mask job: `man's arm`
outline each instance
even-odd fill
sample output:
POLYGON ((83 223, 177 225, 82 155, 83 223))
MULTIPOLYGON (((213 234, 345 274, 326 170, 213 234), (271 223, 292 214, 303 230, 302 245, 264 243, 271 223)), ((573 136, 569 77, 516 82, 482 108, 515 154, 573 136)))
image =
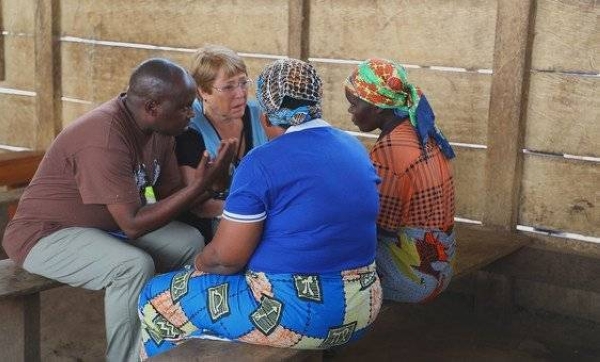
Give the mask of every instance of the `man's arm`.
POLYGON ((226 275, 236 273, 243 269, 247 264, 254 251, 259 243, 262 234, 264 221, 249 223, 242 223, 233 221, 226 219, 220 221, 216 234, 212 240, 195 259, 195 269, 210 273, 226 275))
POLYGON ((129 239, 136 239, 149 232, 157 229, 167 224, 183 211, 189 208, 200 198, 210 199, 210 186, 221 177, 221 174, 228 171, 232 156, 235 151, 235 142, 231 140, 222 141, 215 161, 209 163, 208 153, 204 153, 199 165, 195 172, 195 177, 192 182, 173 194, 153 204, 146 205, 141 207, 137 204, 115 204, 107 205, 108 210, 121 229, 129 239))

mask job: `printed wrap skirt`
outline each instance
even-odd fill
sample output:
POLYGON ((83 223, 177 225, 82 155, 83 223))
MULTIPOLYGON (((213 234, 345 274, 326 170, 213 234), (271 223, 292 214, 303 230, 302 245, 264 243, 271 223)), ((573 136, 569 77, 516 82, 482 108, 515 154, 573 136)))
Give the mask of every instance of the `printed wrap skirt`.
POLYGON ((422 303, 433 299, 446 289, 453 275, 453 265, 456 251, 455 232, 448 234, 442 231, 417 228, 402 228, 398 233, 391 236, 379 236, 376 261, 385 299, 401 302, 422 303))
POLYGON ((382 291, 374 262, 369 266, 337 273, 308 275, 304 274, 276 274, 248 271, 243 274, 221 275, 202 273, 190 268, 157 276, 148 282, 142 291, 139 302, 139 312, 142 324, 142 358, 146 358, 168 350, 189 338, 217 338, 272 346, 305 349, 324 349, 348 343, 360 338, 375 319, 381 307, 382 291))

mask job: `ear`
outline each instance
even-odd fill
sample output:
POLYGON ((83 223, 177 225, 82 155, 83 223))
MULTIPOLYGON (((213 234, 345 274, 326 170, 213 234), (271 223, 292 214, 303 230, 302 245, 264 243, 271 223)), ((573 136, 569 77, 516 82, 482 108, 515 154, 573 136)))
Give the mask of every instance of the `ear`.
POLYGON ((268 117, 265 113, 261 113, 260 119, 261 123, 264 128, 269 128, 273 126, 269 120, 268 117))
POLYGON ((197 95, 200 100, 204 100, 205 99, 210 95, 209 93, 204 91, 200 86, 198 86, 196 92, 197 90, 197 95))
POLYGON ((145 112, 152 116, 156 116, 158 113, 158 103, 154 100, 150 99, 146 99, 144 103, 144 108, 145 112))

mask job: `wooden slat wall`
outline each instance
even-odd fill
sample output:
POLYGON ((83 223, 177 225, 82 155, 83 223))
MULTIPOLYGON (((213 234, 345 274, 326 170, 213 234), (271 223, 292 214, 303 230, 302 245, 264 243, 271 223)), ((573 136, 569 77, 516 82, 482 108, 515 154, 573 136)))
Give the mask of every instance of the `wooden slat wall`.
POLYGON ((537 0, 535 40, 533 50, 532 63, 533 69, 575 72, 583 72, 600 73, 599 45, 600 41, 600 5, 597 0, 537 0))
POLYGON ((102 0, 61 0, 61 36, 71 36, 92 39, 188 48, 196 48, 206 43, 216 43, 228 46, 239 52, 246 52, 272 54, 286 54, 288 49, 288 7, 286 1, 266 0, 255 0, 248 2, 232 0, 206 0, 200 1, 178 0, 152 0, 140 1, 102 0))
POLYGON ((7 94, 0 94, 0 108, 2 116, 0 118, 0 143, 12 145, 17 145, 33 147, 35 139, 31 135, 35 134, 35 97, 7 94))
POLYGON ((600 157, 600 78, 600 2, 593 0, 538 0, 537 5, 535 40, 533 44, 531 89, 529 100, 527 126, 525 144, 526 148, 542 152, 559 153, 600 157))
POLYGON ((311 20, 310 51, 311 57, 361 60, 374 56, 392 58, 404 63, 423 65, 438 65, 471 68, 491 68, 494 40, 494 27, 496 16, 496 0, 462 0, 458 1, 438 0, 419 1, 407 0, 374 0, 370 1, 356 0, 337 1, 333 0, 314 0, 311 5, 311 20))
POLYGON ((33 34, 34 26, 34 20, 35 2, 32 0, 2 0, 2 6, 4 30, 18 34, 22 33, 25 34, 33 34))
MULTIPOLYGON (((372 1, 352 0, 259 0, 246 3, 234 0, 156 0, 129 2, 114 0, 54 0, 58 24, 55 36, 64 38, 59 47, 60 85, 57 120, 63 128, 80 115, 124 90, 131 70, 139 62, 150 57, 167 57, 187 67, 193 54, 188 51, 207 43, 223 44, 243 53, 258 54, 258 57, 245 57, 250 75, 255 78, 271 56, 291 56, 311 59, 324 81, 324 117, 343 129, 357 131, 348 114, 342 83, 354 65, 350 63, 374 56, 391 58, 420 68, 408 67, 409 79, 424 90, 436 112, 437 122, 452 142, 480 145, 490 145, 488 122, 493 78, 489 71, 493 67, 497 19, 501 6, 513 6, 520 0, 376 0, 372 1), (107 41, 154 45, 168 49, 143 49, 121 45, 96 44, 107 41), (466 72, 442 70, 430 66, 466 68, 466 72)), ((534 151, 600 157, 600 79, 590 75, 600 73, 598 46, 600 42, 600 4, 594 0, 536 0, 534 38, 532 44, 530 81, 525 85, 523 147, 534 151)), ((600 236, 598 213, 598 163, 577 161, 527 154, 523 159, 519 194, 518 223, 600 236)), ((1 0, 4 51, 5 80, 0 81, 0 87, 29 92, 35 92, 34 23, 37 0, 1 0)), ((486 211, 486 181, 490 176, 486 171, 488 149, 456 146, 457 158, 454 163, 457 185, 457 216, 483 221, 486 211)), ((36 131, 35 96, 0 93, 0 143, 34 148, 36 131)), ((511 208, 501 200, 497 207, 511 208)))
MULTIPOLYGON (((528 110, 527 114, 525 147, 532 150, 553 153, 565 153, 573 155, 600 157, 600 77, 581 76, 569 74, 538 72, 533 71, 531 79, 528 110)), ((600 41, 595 47, 600 48, 600 41)))
MULTIPOLYGON (((63 72, 62 80, 64 96, 99 103, 103 102, 115 96, 126 89, 129 76, 134 67, 142 61, 152 57, 161 57, 170 59, 185 67, 191 63, 192 53, 170 50, 156 50, 129 48, 123 47, 62 42, 62 61, 64 69, 72 69, 68 72, 63 72)), ((250 77, 256 77, 264 65, 271 60, 256 58, 244 58, 250 77)))
POLYGON ((0 87, 12 88, 21 90, 34 91, 34 82, 35 66, 33 54, 34 54, 34 41, 33 34, 12 35, 3 36, 5 45, 5 79, 0 82, 0 87))
POLYGON ((600 238, 600 163, 596 161, 584 161, 562 158, 560 154, 600 157, 600 57, 600 2, 592 0, 538 0, 535 23, 535 34, 533 49, 525 134, 525 148, 538 152, 555 154, 559 156, 532 154, 525 155, 518 223, 554 230, 568 231, 600 238))
MULTIPOLYGON (((4 44, 4 78, 0 83, 0 87, 19 90, 28 93, 34 92, 35 71, 34 58, 34 2, 30 0, 2 0, 2 28, 7 34, 2 36, 4 44)), ((0 93, 0 144, 17 145, 27 147, 35 147, 35 98, 31 95, 21 95, 0 93)))
POLYGON ((524 165, 523 182, 521 198, 519 224, 534 225, 554 230, 563 230, 599 237, 600 215, 600 165, 587 162, 552 157, 545 157, 533 155, 526 155, 524 165))
POLYGON ((34 4, 32 0, 2 0, 2 30, 8 33, 2 37, 4 44, 4 57, 5 77, 0 83, 0 87, 12 88, 31 91, 34 89, 34 64, 33 60, 34 46, 34 4))

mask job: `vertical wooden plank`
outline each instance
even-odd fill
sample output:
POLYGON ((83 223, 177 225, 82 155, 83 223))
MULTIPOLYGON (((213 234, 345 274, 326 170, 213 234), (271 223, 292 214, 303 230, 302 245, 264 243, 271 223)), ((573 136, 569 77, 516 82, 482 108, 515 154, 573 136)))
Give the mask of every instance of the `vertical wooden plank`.
POLYGON ((37 128, 35 136, 35 148, 45 150, 60 130, 60 124, 57 109, 60 105, 60 93, 59 84, 56 80, 59 68, 57 60, 59 53, 59 41, 54 36, 54 27, 59 23, 58 14, 53 13, 59 8, 55 0, 36 0, 35 15, 35 80, 36 102, 36 116, 37 128))
MULTIPOLYGON (((0 34, 0 81, 6 80, 5 79, 5 59, 4 54, 5 50, 4 43, 4 35, 0 34)), ((0 30, 4 30, 3 16, 2 7, 2 0, 0 0, 0 30)))
POLYGON ((498 0, 496 31, 488 125, 488 142, 486 172, 486 196, 483 220, 484 225, 505 229, 515 229, 518 215, 518 206, 523 157, 522 150, 524 139, 524 124, 531 55, 533 21, 535 0, 498 0))
POLYGON ((288 57, 307 61, 309 56, 309 33, 310 11, 310 0, 288 0, 288 57))

